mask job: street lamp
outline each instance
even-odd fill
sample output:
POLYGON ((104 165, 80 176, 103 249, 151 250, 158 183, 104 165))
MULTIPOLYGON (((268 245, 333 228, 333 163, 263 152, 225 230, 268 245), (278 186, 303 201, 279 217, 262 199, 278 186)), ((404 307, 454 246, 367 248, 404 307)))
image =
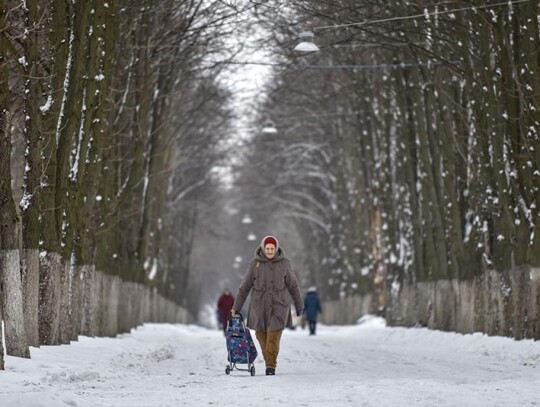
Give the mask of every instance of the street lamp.
POLYGON ((271 121, 267 121, 264 125, 262 129, 262 133, 265 134, 277 134, 278 132, 278 131, 275 127, 274 123, 271 121))
POLYGON ((305 53, 316 52, 320 51, 319 47, 313 42, 314 34, 310 31, 306 31, 299 34, 300 40, 301 41, 294 49, 295 51, 305 53))

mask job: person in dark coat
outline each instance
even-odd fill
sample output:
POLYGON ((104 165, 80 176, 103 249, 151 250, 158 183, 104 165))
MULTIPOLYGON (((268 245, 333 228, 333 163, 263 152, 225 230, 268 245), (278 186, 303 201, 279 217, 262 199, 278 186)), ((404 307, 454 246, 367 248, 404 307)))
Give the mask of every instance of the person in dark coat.
POLYGON ((219 320, 221 323, 224 334, 226 329, 227 323, 228 315, 232 308, 234 303, 235 298, 227 288, 224 291, 218 300, 217 305, 219 317, 219 320))
POLYGON ((310 335, 316 335, 316 326, 317 322, 318 314, 322 314, 321 302, 316 291, 316 287, 310 287, 304 301, 304 311, 306 319, 309 325, 310 335))
POLYGON ((297 278, 291 267, 289 260, 285 258, 284 253, 277 240, 274 236, 267 236, 262 241, 260 246, 256 248, 255 257, 250 263, 243 281, 240 286, 231 314, 235 316, 237 311, 241 309, 249 293, 252 292, 247 321, 248 328, 254 329, 262 351, 266 367, 266 375, 275 375, 277 360, 281 338, 284 328, 292 326, 291 303, 291 296, 298 316, 302 315, 302 297, 297 278))

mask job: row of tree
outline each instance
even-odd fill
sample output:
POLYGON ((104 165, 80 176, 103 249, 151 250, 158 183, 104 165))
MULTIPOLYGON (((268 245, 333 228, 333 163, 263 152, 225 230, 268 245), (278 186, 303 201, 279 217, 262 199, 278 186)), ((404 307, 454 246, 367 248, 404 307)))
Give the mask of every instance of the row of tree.
POLYGON ((397 293, 404 284, 445 279, 468 280, 489 270, 502 271, 504 284, 498 289, 508 291, 510 274, 517 266, 540 266, 540 49, 539 10, 537 1, 510 1, 503 4, 476 1, 428 2, 325 0, 316 2, 297 0, 279 8, 281 18, 266 19, 276 53, 275 81, 268 86, 268 98, 260 108, 261 123, 270 116, 280 133, 257 137, 246 162, 253 163, 242 176, 260 187, 252 198, 294 220, 306 248, 306 282, 319 284, 324 297, 334 299, 373 292, 377 308, 383 312, 388 297, 397 293), (310 28, 321 51, 303 56, 293 53, 293 34, 310 28))
MULTIPOLYGON (((27 2, 0 0, 0 232, 1 318, 5 323, 7 354, 29 358, 28 345, 67 343, 81 333, 80 320, 70 329, 75 303, 88 300, 75 282, 89 274, 103 272, 112 277, 99 285, 118 305, 121 289, 112 290, 114 277, 143 286, 148 289, 126 288, 142 302, 162 304, 152 296, 170 299, 180 306, 186 305, 190 249, 198 208, 193 198, 212 182, 212 168, 221 158, 220 135, 226 131, 232 116, 227 104, 230 94, 217 80, 221 67, 212 66, 203 59, 211 55, 227 56, 225 36, 235 28, 239 11, 220 1, 184 0, 149 1, 95 0, 31 0, 27 2), (172 240, 166 238, 172 230, 181 231, 172 240)), ((127 317, 114 311, 115 318, 127 317)), ((0 351, 0 368, 4 359, 0 351)))

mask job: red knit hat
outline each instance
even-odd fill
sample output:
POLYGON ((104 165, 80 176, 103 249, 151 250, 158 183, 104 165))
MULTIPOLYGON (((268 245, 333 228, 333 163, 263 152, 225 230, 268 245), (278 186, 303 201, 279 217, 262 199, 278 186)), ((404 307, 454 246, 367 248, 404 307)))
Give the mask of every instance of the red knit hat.
POLYGON ((273 236, 266 236, 266 237, 262 239, 261 246, 263 250, 267 244, 271 244, 275 246, 276 250, 278 247, 278 239, 273 236))

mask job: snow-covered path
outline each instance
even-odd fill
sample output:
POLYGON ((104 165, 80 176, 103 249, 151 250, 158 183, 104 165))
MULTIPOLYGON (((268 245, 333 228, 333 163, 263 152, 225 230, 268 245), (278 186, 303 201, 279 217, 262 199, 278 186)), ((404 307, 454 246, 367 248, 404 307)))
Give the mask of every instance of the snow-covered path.
POLYGON ((148 324, 117 338, 82 338, 69 346, 32 348, 32 360, 7 357, 5 371, 0 373, 0 406, 206 406, 210 405, 269 406, 513 406, 540 405, 540 343, 474 335, 462 335, 419 329, 385 328, 375 321, 358 326, 320 327, 317 336, 311 337, 301 330, 284 332, 276 377, 264 376, 264 365, 260 359, 256 362, 257 374, 253 378, 246 372, 235 371, 229 376, 225 375, 226 358, 225 341, 221 332, 190 325, 148 324))

